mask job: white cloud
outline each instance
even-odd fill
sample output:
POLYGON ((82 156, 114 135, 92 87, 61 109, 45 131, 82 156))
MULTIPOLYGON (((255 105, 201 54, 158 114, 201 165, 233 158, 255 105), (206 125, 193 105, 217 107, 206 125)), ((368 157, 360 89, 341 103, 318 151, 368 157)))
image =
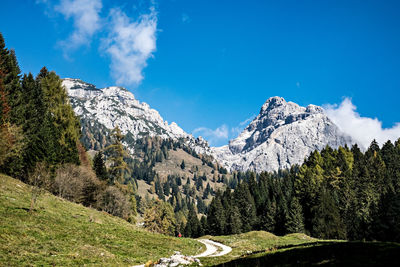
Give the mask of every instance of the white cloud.
POLYGON ((343 132, 349 135, 365 148, 369 146, 372 140, 376 139, 381 146, 384 143, 388 140, 395 141, 400 137, 400 123, 396 123, 392 128, 382 128, 382 122, 375 118, 361 117, 359 113, 355 111, 357 107, 353 105, 351 99, 345 98, 340 105, 325 105, 324 108, 327 115, 343 132))
POLYGON ((239 126, 244 127, 242 126, 246 126, 257 116, 253 114, 252 116, 243 121, 239 123, 239 126))
POLYGON ((226 124, 224 124, 218 127, 214 130, 206 127, 202 127, 196 128, 193 132, 193 134, 197 135, 201 135, 209 142, 211 146, 216 146, 223 145, 227 144, 229 140, 237 137, 249 123, 250 122, 254 119, 255 115, 254 115, 239 123, 237 126, 229 128, 226 124))
POLYGON ((231 134, 232 134, 231 138, 235 138, 242 132, 244 128, 246 128, 251 121, 256 117, 256 115, 252 115, 252 116, 241 122, 240 122, 238 126, 234 127, 231 128, 231 134))
POLYGON ((110 31, 107 38, 103 40, 102 48, 111 58, 111 73, 118 84, 139 84, 143 79, 142 71, 147 65, 147 60, 152 56, 156 49, 157 14, 153 6, 148 14, 142 14, 137 20, 133 21, 119 8, 110 9, 109 19, 110 31))
POLYGON ((193 130, 193 134, 199 134, 206 138, 212 147, 213 146, 222 141, 227 141, 227 140, 229 136, 229 131, 228 126, 224 124, 214 130, 211 129, 206 127, 200 127, 193 130))
POLYGON ((49 0, 36 0, 36 4, 42 4, 45 8, 45 14, 51 18, 57 13, 62 14, 65 19, 73 21, 73 28, 72 32, 67 39, 58 42, 58 44, 63 50, 65 59, 69 59, 69 54, 73 51, 83 46, 89 46, 94 38, 101 38, 100 53, 110 56, 110 74, 115 80, 117 84, 132 85, 138 85, 144 78, 142 72, 147 65, 147 60, 152 57, 156 49, 157 13, 154 7, 157 4, 152 0, 149 1, 151 5, 149 12, 141 15, 135 19, 129 18, 121 8, 113 8, 108 10, 108 17, 100 17, 103 5, 101 0, 60 0, 55 4, 49 0))
POLYGON ((80 47, 81 46, 86 46, 90 44, 93 35, 100 29, 101 25, 101 20, 99 14, 102 8, 102 4, 101 0, 61 0, 59 4, 53 8, 54 10, 64 15, 65 19, 73 19, 74 30, 70 36, 66 40, 59 42, 60 46, 64 49, 64 54, 67 55, 70 51, 80 47))

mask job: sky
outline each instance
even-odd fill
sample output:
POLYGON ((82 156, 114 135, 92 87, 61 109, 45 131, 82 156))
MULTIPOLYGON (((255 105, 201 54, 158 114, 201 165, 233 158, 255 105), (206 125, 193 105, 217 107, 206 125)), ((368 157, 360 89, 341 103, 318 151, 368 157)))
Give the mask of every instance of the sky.
POLYGON ((336 0, 317 1, 189 0, 113 0, 2 0, 0 12, 0 31, 4 36, 7 47, 15 50, 22 72, 37 74, 43 65, 63 77, 78 78, 95 85, 99 88, 114 85, 124 86, 134 93, 135 97, 159 111, 162 117, 169 122, 174 121, 187 132, 203 136, 214 146, 225 145, 241 131, 258 113, 262 105, 269 97, 279 96, 303 106, 312 104, 324 106, 329 117, 344 131, 366 145, 375 137, 381 144, 388 139, 396 140, 400 135, 399 113, 400 82, 400 1, 336 0))

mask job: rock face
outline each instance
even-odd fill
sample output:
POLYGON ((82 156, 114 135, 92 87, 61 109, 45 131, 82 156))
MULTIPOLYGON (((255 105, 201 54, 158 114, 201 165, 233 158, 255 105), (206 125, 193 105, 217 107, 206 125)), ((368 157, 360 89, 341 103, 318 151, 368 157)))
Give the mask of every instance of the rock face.
MULTIPOLYGON (((121 87, 110 87, 99 89, 93 85, 77 79, 63 78, 63 84, 67 90, 75 113, 80 117, 85 143, 91 149, 98 150, 103 148, 106 144, 109 138, 109 134, 114 127, 118 125, 122 132, 128 140, 135 140, 141 137, 148 136, 158 136, 162 138, 182 139, 190 146, 196 148, 197 152, 206 152, 204 150, 209 149, 208 144, 203 138, 195 138, 191 135, 187 133, 174 122, 170 124, 164 120, 156 110, 150 108, 148 104, 137 100, 131 92, 121 87)), ((128 146, 128 150, 133 148, 128 146)))
POLYGON ((327 145, 335 148, 341 146, 352 143, 352 139, 341 132, 335 124, 325 115, 324 111, 321 107, 313 105, 302 107, 292 102, 286 102, 282 97, 273 97, 268 99, 262 107, 259 114, 242 132, 238 137, 230 141, 228 145, 212 149, 214 157, 227 168, 233 170, 254 170, 258 172, 265 171, 274 171, 281 169, 288 168, 294 164, 301 164, 306 157, 314 150, 321 150, 327 145))
POLYGON ((110 141, 110 132, 117 124, 126 136, 126 147, 133 153, 134 140, 146 136, 156 136, 180 140, 193 149, 198 153, 210 154, 221 164, 228 169, 233 170, 275 171, 279 169, 288 168, 294 164, 301 164, 305 158, 314 150, 320 150, 328 145, 334 148, 352 143, 351 138, 342 133, 338 128, 325 114, 321 107, 313 105, 302 107, 292 102, 286 102, 282 97, 273 97, 267 100, 261 108, 259 115, 248 125, 238 137, 230 141, 228 145, 222 147, 210 148, 207 142, 200 137, 196 138, 186 132, 175 123, 167 124, 156 110, 150 108, 148 104, 138 101, 131 92, 121 87, 110 87, 99 89, 93 85, 80 80, 67 78, 62 81, 67 90, 75 113, 80 116, 84 143, 88 149, 99 150, 105 147, 110 141))

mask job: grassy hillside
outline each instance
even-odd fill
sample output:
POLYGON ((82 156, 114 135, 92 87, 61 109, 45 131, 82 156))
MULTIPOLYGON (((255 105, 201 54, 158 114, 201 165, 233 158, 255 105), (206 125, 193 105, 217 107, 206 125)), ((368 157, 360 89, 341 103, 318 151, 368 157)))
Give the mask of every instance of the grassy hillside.
POLYGON ((293 246, 306 243, 313 243, 319 241, 304 234, 291 234, 284 236, 277 236, 268 232, 262 231, 254 231, 235 235, 219 236, 207 236, 205 237, 232 247, 232 252, 224 256, 213 258, 204 258, 201 260, 204 265, 215 265, 231 261, 242 256, 258 252, 273 251, 280 247, 289 246, 293 246))
POLYGON ((111 266, 127 266, 142 263, 165 256, 170 256, 176 249, 187 255, 193 255, 203 250, 203 245, 192 239, 176 238, 150 233, 116 217, 66 201, 49 194, 41 196, 33 213, 28 212, 30 201, 30 187, 22 182, 0 174, 0 265, 9 266, 38 265, 59 265, 57 266, 92 264, 111 266))

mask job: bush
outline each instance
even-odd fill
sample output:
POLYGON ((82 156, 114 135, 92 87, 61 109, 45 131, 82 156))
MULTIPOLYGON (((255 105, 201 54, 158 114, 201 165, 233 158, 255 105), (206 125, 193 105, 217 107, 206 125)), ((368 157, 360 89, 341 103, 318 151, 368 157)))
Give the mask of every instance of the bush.
POLYGON ((31 186, 31 198, 30 207, 29 211, 32 212, 36 203, 37 199, 47 190, 51 187, 51 183, 50 174, 47 169, 46 165, 43 163, 37 163, 34 170, 28 176, 28 181, 31 186))
POLYGON ((81 203, 86 206, 90 206, 96 204, 97 196, 102 186, 101 182, 99 181, 94 173, 90 168, 83 166, 78 166, 71 164, 65 164, 58 169, 56 173, 56 177, 54 183, 54 190, 59 196, 68 200, 73 201, 77 203, 81 203))
POLYGON ((128 220, 131 214, 132 210, 131 204, 127 196, 122 193, 119 189, 114 186, 108 186, 99 196, 98 203, 98 207, 102 210, 106 211, 112 215, 120 217, 124 219, 128 220))

